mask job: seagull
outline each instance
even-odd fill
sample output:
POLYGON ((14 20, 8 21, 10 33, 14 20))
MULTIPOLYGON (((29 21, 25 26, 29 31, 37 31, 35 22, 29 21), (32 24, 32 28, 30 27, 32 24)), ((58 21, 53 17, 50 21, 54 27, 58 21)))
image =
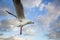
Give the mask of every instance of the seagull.
POLYGON ((19 28, 20 26, 20 36, 22 33, 22 27, 28 24, 33 24, 35 23, 30 20, 27 20, 24 15, 23 4, 22 6, 21 0, 13 0, 13 2, 16 12, 17 16, 6 10, 6 12, 15 17, 19 20, 20 23, 19 28))

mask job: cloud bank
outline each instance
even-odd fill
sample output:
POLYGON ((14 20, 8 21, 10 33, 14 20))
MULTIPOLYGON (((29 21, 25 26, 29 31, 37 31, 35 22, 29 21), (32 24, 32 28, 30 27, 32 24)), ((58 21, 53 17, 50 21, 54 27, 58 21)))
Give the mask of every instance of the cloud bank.
MULTIPOLYGON (((60 28, 59 26, 60 26, 60 23, 58 23, 58 22, 60 22, 60 21, 58 21, 59 19, 58 18, 60 16, 60 5, 59 5, 60 3, 59 2, 60 0, 54 0, 53 2, 49 2, 47 5, 44 5, 45 8, 46 8, 47 11, 46 13, 44 16, 39 15, 38 17, 36 17, 37 20, 41 25, 44 26, 45 29, 50 32, 50 34, 49 37, 51 37, 51 38, 55 38, 55 40, 60 40, 58 38, 60 38, 60 36, 57 35, 60 35, 60 33, 56 32, 56 30, 59 30, 60 28), (57 22, 54 22, 57 21, 57 22), (48 30, 48 29, 50 29, 48 30), (57 23, 57 24, 56 23, 57 23), (53 29, 52 28, 53 28, 53 29)), ((46 31, 44 30, 44 31, 46 31)))

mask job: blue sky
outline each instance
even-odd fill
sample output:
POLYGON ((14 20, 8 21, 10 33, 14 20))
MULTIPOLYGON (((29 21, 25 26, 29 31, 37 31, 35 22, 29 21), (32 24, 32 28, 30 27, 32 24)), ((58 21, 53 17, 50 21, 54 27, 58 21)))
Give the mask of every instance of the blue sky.
POLYGON ((8 39, 9 40, 14 40, 12 39, 17 40, 59 40, 60 36, 59 37, 60 33, 60 30, 57 29, 60 29, 60 4, 59 6, 60 2, 59 3, 60 0, 21 0, 24 8, 24 12, 26 19, 27 19, 31 20, 35 22, 35 24, 27 25, 23 27, 23 34, 21 35, 19 35, 19 28, 16 27, 19 25, 19 21, 14 17, 5 12, 4 10, 7 10, 16 15, 15 9, 13 4, 12 0, 7 1, 9 0, 1 0, 0 3, 0 35, 2 32, 2 35, 0 37, 1 38, 3 39, 1 40, 5 40, 2 38, 4 38, 8 39), (12 24, 12 22, 13 22, 13 23, 12 24), (58 30, 58 31, 57 32, 57 30, 58 30), (6 36, 7 37, 5 37, 5 36, 6 36), (11 37, 12 37, 12 38, 11 39, 11 37))

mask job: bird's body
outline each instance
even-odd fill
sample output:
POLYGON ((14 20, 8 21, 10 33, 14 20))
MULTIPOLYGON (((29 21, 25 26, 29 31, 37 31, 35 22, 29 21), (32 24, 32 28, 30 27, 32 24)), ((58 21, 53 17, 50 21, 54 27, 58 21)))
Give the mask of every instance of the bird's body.
POLYGON ((23 25, 27 25, 30 21, 31 20, 21 19, 20 21, 20 25, 25 26, 23 25))
POLYGON ((33 22, 29 20, 26 19, 24 15, 24 11, 23 6, 21 2, 21 0, 13 0, 13 4, 14 4, 17 16, 16 16, 13 14, 7 11, 5 12, 7 12, 11 15, 12 15, 17 18, 18 18, 18 20, 20 21, 21 31, 20 29, 20 34, 22 34, 22 27, 28 24, 33 24, 33 22))

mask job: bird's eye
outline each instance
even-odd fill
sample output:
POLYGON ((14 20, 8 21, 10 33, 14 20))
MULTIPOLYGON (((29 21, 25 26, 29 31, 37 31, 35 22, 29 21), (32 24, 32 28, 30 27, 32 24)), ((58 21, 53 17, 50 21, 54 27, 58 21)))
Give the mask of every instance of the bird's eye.
POLYGON ((22 20, 19 21, 22 22, 22 20))

